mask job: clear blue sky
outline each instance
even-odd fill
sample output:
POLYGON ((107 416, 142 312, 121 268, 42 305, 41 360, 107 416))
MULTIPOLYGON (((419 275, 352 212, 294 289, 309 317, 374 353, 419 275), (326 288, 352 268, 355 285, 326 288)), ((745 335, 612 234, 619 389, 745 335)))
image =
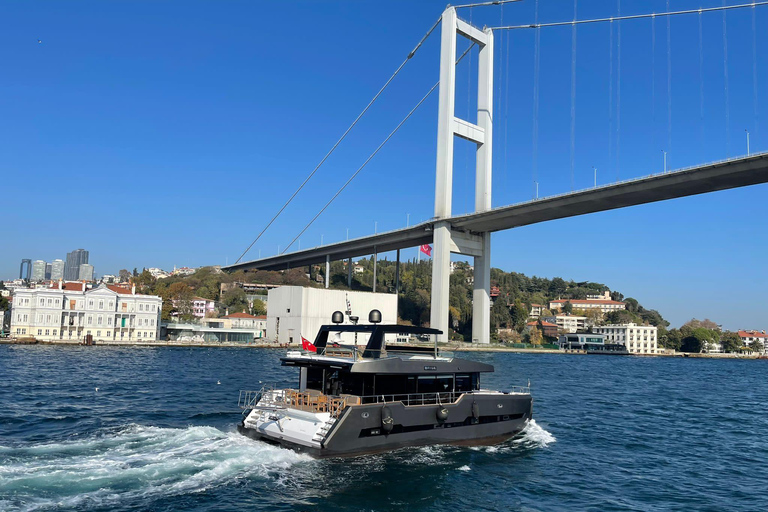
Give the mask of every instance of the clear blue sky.
MULTIPOLYGON (((0 4, 0 186, 5 217, 0 255, 0 278, 15 278, 21 258, 53 260, 76 248, 87 248, 97 274, 116 273, 121 268, 191 266, 232 263, 315 165, 441 13, 444 2, 65 1, 8 1, 0 4)), ((722 13, 703 14, 700 52, 698 15, 671 19, 671 78, 667 72, 667 20, 621 22, 620 63, 618 23, 613 24, 613 50, 609 24, 583 25, 577 29, 574 188, 591 187, 595 165, 599 184, 661 171, 663 149, 667 149, 671 169, 746 153, 745 129, 750 129, 752 151, 768 150, 768 52, 752 58, 752 11, 744 10, 727 13, 728 111, 726 105, 722 13), (753 95, 753 65, 757 70, 758 96, 753 95), (703 60, 703 89, 699 87, 699 58, 703 60)), ((766 185, 552 222, 494 234, 492 265, 532 275, 602 282, 655 308, 676 326, 693 317, 708 317, 730 328, 766 328, 766 185)), ((435 93, 327 212, 301 238, 302 247, 353 237, 396 228, 433 216, 437 97, 435 93)), ((369 114, 246 258, 272 254, 287 244, 438 78, 439 34, 435 32, 369 114)), ((496 34, 494 207, 530 199, 533 193, 534 30, 496 34)), ((537 176, 542 196, 570 190, 571 27, 541 29, 537 176)), ((534 0, 514 4, 459 11, 476 25, 522 24, 533 22, 534 0)), ((474 161, 468 144, 457 142, 454 178, 454 213, 471 210, 474 161)), ((466 118, 475 93, 467 71, 478 63, 476 52, 459 64, 456 114, 466 118)), ((540 0, 540 21, 569 20, 573 15, 573 2, 540 0)), ((579 18, 617 14, 617 3, 579 1, 579 18)), ((665 1, 623 1, 622 14, 665 10, 665 1)), ((768 8, 756 9, 757 50, 768 47, 768 8)), ((719 1, 672 0, 673 9, 720 5, 719 1)))

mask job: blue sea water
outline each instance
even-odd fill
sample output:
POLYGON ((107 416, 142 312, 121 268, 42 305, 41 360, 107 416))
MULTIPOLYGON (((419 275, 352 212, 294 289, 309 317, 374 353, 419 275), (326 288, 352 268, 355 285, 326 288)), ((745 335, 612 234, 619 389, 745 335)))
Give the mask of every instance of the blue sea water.
POLYGON ((602 510, 768 510, 768 360, 719 360, 481 353, 462 355, 494 364, 497 371, 483 380, 484 387, 504 388, 531 380, 535 421, 517 438, 498 446, 477 448, 425 447, 345 460, 319 460, 242 437, 233 429, 241 416, 236 407, 238 390, 258 388, 261 382, 294 385, 296 369, 279 367, 280 351, 262 349, 153 348, 0 346, 0 510, 115 510, 128 511, 215 510, 219 511, 382 510, 602 510))

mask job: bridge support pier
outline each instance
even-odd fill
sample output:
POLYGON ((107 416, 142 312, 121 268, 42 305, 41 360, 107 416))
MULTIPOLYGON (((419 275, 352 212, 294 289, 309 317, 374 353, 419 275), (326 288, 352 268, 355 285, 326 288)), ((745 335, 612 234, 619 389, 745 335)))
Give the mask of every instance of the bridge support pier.
POLYGON ((450 223, 446 222, 438 222, 434 224, 433 237, 434 247, 432 253, 432 286, 431 295, 430 326, 443 331, 443 335, 438 335, 438 342, 446 342, 449 338, 449 310, 450 302, 449 298, 450 282, 450 257, 452 242, 450 223))
POLYGON ((474 256, 474 277, 472 331, 472 343, 490 343, 490 310, 491 306, 490 295, 490 241, 491 233, 486 232, 481 235, 482 239, 482 256, 474 256))

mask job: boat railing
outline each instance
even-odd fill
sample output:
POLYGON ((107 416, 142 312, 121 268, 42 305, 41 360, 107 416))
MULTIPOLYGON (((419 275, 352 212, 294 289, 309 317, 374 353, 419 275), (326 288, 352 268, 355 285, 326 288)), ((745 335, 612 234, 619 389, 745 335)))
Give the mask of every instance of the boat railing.
POLYGON ((239 407, 246 409, 283 409, 287 408, 296 409, 308 412, 319 413, 328 412, 333 417, 338 417, 343 410, 349 405, 360 404, 360 398, 352 395, 331 396, 317 393, 303 392, 291 389, 274 389, 266 387, 259 391, 240 391, 239 407))
POLYGON ((401 402, 406 406, 425 405, 446 404, 455 403, 465 392, 454 392, 417 393, 405 394, 390 394, 361 396, 361 401, 365 404, 378 403, 401 402))
POLYGON ((508 393, 513 394, 530 394, 530 386, 512 386, 508 393))

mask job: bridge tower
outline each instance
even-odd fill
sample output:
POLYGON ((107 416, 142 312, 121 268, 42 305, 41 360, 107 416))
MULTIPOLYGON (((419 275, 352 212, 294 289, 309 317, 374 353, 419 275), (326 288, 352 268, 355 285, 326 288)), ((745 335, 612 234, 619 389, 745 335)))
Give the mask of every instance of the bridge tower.
POLYGON ((430 322, 432 327, 444 331, 439 341, 447 341, 449 325, 450 252, 472 256, 474 261, 473 319, 472 340, 477 343, 490 343, 490 233, 472 233, 455 230, 447 220, 452 214, 451 210, 454 144, 455 135, 477 144, 476 158, 475 211, 481 212, 491 209, 492 162, 493 62, 493 34, 491 29, 479 29, 458 18, 454 7, 448 7, 442 15, 441 28, 440 78, 436 170, 434 244, 430 322), (458 34, 479 45, 478 75, 477 124, 455 117, 456 61, 456 45, 458 34))

